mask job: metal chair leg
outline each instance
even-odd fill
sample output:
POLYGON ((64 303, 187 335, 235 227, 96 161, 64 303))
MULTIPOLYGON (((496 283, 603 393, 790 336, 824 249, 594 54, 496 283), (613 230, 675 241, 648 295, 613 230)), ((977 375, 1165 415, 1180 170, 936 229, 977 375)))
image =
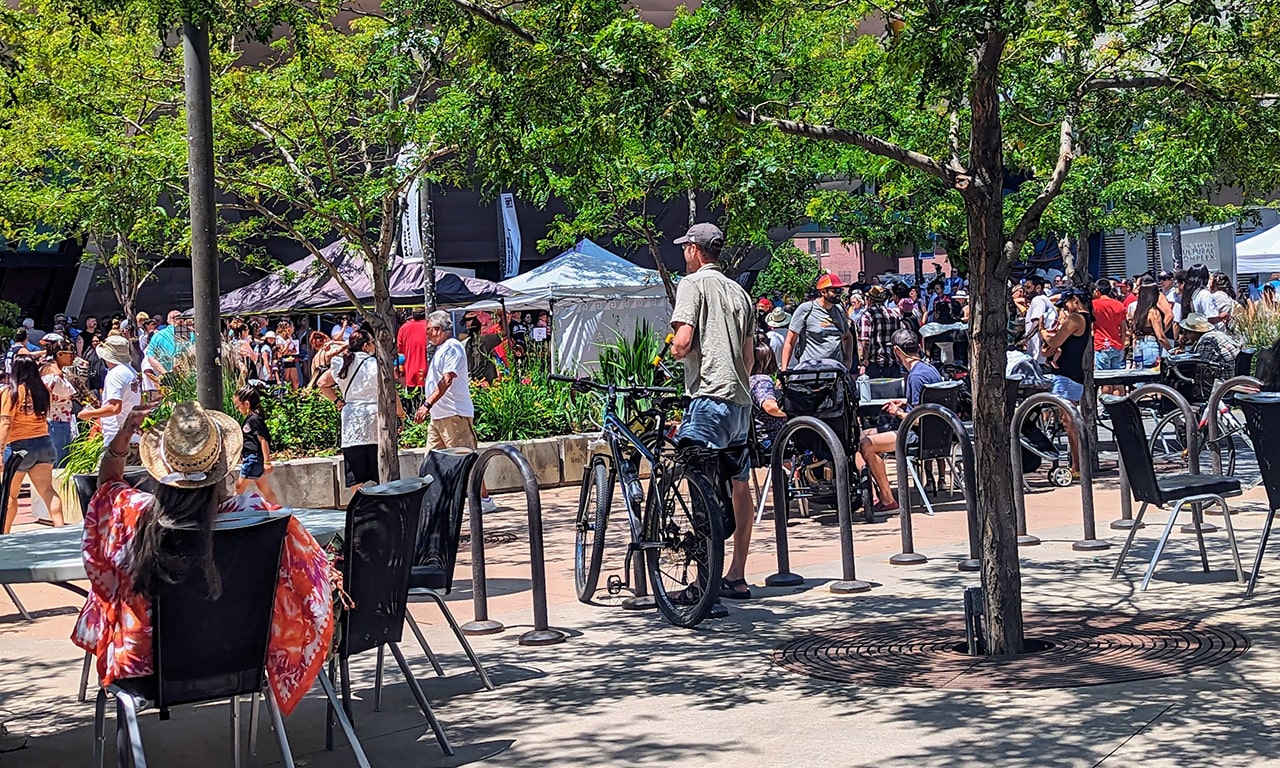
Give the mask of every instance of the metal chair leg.
POLYGON ((1256 582, 1260 571, 1260 567, 1274 519, 1276 513, 1276 509, 1269 510, 1262 534, 1261 540, 1249 578, 1245 596, 1250 597, 1253 593, 1256 586, 1256 582))
POLYGON ((1137 531, 1141 527, 1141 520, 1148 506, 1148 502, 1144 502, 1136 515, 1131 528, 1124 544, 1118 556, 1111 578, 1114 579, 1119 576, 1125 559, 1131 547, 1137 531))
POLYGON ((230 725, 232 748, 233 768, 241 768, 242 763, 241 744, 240 701, 238 696, 233 696, 230 700, 230 725))
POLYGON ((12 602, 13 602, 19 613, 25 621, 32 621, 34 620, 9 584, 2 584, 3 588, 12 602))
POLYGON ((82 703, 87 700, 87 694, 88 684, 91 666, 94 659, 93 654, 86 652, 82 665, 79 690, 78 695, 78 701, 82 703))
POLYGON ((436 602, 454 634, 486 689, 494 691, 494 686, 468 640, 453 616, 442 596, 434 592, 429 592, 430 598, 436 602))
POLYGON ((1203 510, 1202 505, 1198 502, 1188 503, 1191 510, 1196 537, 1202 564, 1202 570, 1206 573, 1210 573, 1210 568, 1205 547, 1202 527, 1203 515, 1203 510))
POLYGON ((354 721, 351 704, 351 678, 348 658, 340 657, 339 664, 341 671, 341 693, 344 709, 349 720, 354 721))
POLYGON ((1153 574, 1157 562, 1161 554, 1169 536, 1174 526, 1177 516, 1185 502, 1178 501, 1171 511, 1169 519, 1159 540, 1154 554, 1149 565, 1141 586, 1141 591, 1145 591, 1153 574))
MULTIPOLYGON (((318 677, 321 686, 328 700, 330 709, 351 746, 358 765, 362 768, 371 768, 370 764, 356 735, 351 722, 347 717, 331 679, 325 672, 321 671, 318 677)), ((283 727, 278 727, 278 733, 283 734, 283 727)))
POLYGON ((758 525, 761 521, 765 507, 769 499, 768 495, 770 491, 772 482, 772 472, 771 470, 766 474, 763 486, 759 491, 757 496, 758 500, 757 508, 754 522, 758 525))
POLYGON ((384 646, 380 644, 377 648, 376 659, 374 696, 374 712, 381 712, 382 696, 383 671, 384 657, 384 646))
MULTIPOLYGON (((295 768, 294 760, 284 727, 282 714, 272 691, 269 686, 264 689, 262 696, 266 699, 267 705, 283 758, 284 768, 295 768)), ((358 755, 363 754, 358 745, 354 747, 358 755)), ((255 705, 258 700, 255 696, 255 705)))
POLYGON ((1231 514, 1228 506, 1224 499, 1219 499, 1218 503, 1222 506, 1224 522, 1228 535, 1229 543, 1231 547, 1233 559, 1236 569, 1238 582, 1243 584, 1245 580, 1237 543, 1231 518, 1231 514))
POLYGON ((119 717, 118 728, 123 727, 127 735, 126 740, 130 749, 128 757, 130 766, 134 768, 146 768, 146 763, 137 716, 136 704, 131 695, 117 690, 115 693, 117 701, 118 719, 119 717))
POLYGON ((106 689, 99 689, 95 702, 94 736, 93 759, 93 768, 102 768, 103 764, 105 747, 105 717, 107 698, 106 689))
MULTIPOLYGON (((334 739, 333 739, 335 720, 335 713, 333 707, 332 701, 330 701, 327 707, 326 714, 326 738, 325 743, 327 751, 333 751, 334 747, 334 739)), ((336 656, 330 659, 328 675, 331 682, 333 677, 337 675, 338 666, 336 656)))
POLYGON ((437 658, 433 652, 415 619, 410 612, 406 611, 406 619, 412 631, 433 668, 438 678, 446 676, 437 658))
POLYGON ((249 740, 248 748, 249 766, 255 763, 258 734, 260 722, 260 706, 261 696, 256 694, 251 697, 250 707, 249 740))
POLYGON ((418 703, 442 750, 447 755, 453 756, 454 752, 443 729, 408 665, 396 643, 389 643, 390 649, 410 687, 410 689, 418 703))
MULTIPOLYGON (((930 516, 934 516, 935 512, 924 488, 924 484, 921 480, 918 472, 913 461, 909 459, 905 459, 908 471, 912 481, 920 495, 926 510, 926 514, 930 516)), ((909 493, 909 489, 905 489, 905 492, 909 493)))

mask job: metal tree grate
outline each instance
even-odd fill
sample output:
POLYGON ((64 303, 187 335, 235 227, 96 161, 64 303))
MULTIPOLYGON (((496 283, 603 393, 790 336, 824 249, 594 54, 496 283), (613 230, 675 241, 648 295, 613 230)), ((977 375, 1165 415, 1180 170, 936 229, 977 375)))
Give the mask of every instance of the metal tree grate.
POLYGON ((790 671, 820 679, 866 686, 965 689, 1037 689, 1078 687, 1179 675, 1228 662, 1249 649, 1249 639, 1239 632, 1188 619, 1113 614, 1052 612, 1026 615, 1024 621, 1028 647, 1034 651, 1013 657, 983 657, 964 654, 965 629, 962 617, 913 617, 864 623, 841 629, 826 630, 788 643, 772 651, 773 662, 790 671))

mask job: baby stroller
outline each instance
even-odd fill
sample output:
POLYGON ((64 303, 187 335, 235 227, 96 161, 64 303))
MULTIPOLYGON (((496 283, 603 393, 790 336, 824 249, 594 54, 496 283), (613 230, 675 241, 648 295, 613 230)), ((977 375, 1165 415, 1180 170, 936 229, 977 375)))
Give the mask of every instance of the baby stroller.
MULTIPOLYGON (((849 380, 847 369, 838 360, 822 359, 799 364, 788 370, 779 372, 782 397, 781 407, 789 417, 810 416, 822 421, 833 430, 845 451, 848 468, 850 510, 857 509, 861 503, 860 482, 854 459, 860 437, 856 418, 857 399, 849 380)), ((785 446, 784 464, 788 466, 786 495, 788 503, 795 498, 836 506, 837 492, 831 450, 817 434, 806 430, 795 435, 785 446)))
MULTIPOLYGON (((1064 457, 1068 454, 1062 447, 1065 440, 1065 430, 1062 425, 1060 410, 1047 404, 1031 412, 1024 421, 1019 435, 1024 475, 1037 471, 1048 461, 1046 476, 1050 483, 1057 487, 1069 487, 1073 481, 1069 464, 1064 464, 1064 457)), ((1050 391, 1051 381, 1043 375, 1035 361, 1030 356, 1020 352, 1008 352, 1006 371, 1007 393, 1010 408, 1009 415, 1011 420, 1018 393, 1024 390, 1050 391)))

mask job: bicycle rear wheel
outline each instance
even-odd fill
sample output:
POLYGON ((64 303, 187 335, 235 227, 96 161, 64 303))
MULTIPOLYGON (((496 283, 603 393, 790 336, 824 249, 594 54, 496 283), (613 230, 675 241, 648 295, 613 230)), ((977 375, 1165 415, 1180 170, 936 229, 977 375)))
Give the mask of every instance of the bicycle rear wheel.
POLYGON ((578 599, 585 603, 590 602, 596 590, 603 560, 605 535, 612 498, 612 478, 605 461, 597 460, 584 471, 575 529, 575 583, 578 599))
POLYGON ((644 522, 644 547, 647 570, 657 606, 662 615, 674 625, 687 628, 695 626, 706 619, 719 596, 723 571, 724 546, 722 501, 712 482, 702 474, 677 468, 661 477, 657 494, 651 495, 644 522))

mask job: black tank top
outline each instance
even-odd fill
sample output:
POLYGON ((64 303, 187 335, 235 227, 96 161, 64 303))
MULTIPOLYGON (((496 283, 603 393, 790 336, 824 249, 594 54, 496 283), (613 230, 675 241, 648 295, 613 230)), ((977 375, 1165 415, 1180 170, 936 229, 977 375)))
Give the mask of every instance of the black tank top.
POLYGON ((1092 344, 1091 319, 1086 314, 1084 331, 1078 335, 1069 337, 1061 346, 1061 353, 1057 359, 1057 373, 1077 383, 1084 384, 1083 356, 1086 349, 1086 344, 1092 344))

